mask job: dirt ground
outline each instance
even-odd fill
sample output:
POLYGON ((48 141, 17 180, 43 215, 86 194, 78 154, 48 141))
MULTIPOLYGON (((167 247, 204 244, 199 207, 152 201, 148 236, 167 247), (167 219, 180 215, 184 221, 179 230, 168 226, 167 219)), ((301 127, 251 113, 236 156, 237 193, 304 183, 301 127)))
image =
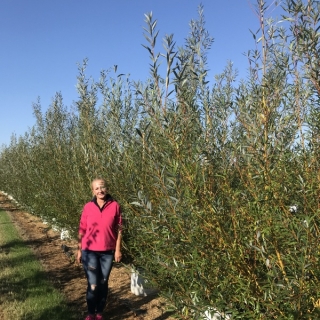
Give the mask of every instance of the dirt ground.
MULTIPOLYGON (((26 244, 31 247, 36 256, 44 267, 50 281, 65 297, 69 306, 74 310, 77 319, 84 319, 86 315, 86 304, 85 299, 86 281, 82 267, 74 261, 73 256, 77 247, 76 241, 72 240, 60 240, 60 233, 55 232, 51 229, 38 218, 28 213, 15 208, 12 203, 4 194, 0 193, 0 208, 8 212, 12 220, 26 244)), ((171 312, 166 312, 165 302, 155 294, 146 296, 137 296, 131 293, 130 286, 131 281, 130 268, 122 264, 115 264, 110 275, 108 303, 104 315, 106 319, 115 320, 137 320, 141 319, 148 320, 173 320, 171 312)))

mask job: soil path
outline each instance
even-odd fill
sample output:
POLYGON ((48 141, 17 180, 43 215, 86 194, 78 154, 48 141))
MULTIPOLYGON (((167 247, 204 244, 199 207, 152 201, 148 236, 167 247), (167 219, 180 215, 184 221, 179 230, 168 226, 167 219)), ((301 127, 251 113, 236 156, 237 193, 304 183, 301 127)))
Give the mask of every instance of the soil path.
MULTIPOLYGON (((65 297, 69 306, 75 311, 75 319, 83 320, 86 314, 86 304, 85 299, 86 281, 82 267, 74 262, 73 255, 77 247, 76 241, 72 240, 60 240, 60 233, 56 232, 51 229, 38 218, 24 211, 17 209, 9 199, 4 194, 0 193, 0 208, 8 212, 13 223, 14 223, 23 239, 32 249, 46 271, 48 278, 53 284, 65 297)), ((135 320, 141 319, 148 320, 172 320, 170 313, 165 311, 165 302, 156 295, 142 296, 137 296, 131 293, 130 286, 130 269, 120 264, 115 264, 110 275, 109 286, 109 299, 104 315, 106 319, 115 320, 124 320, 122 319, 135 320)))

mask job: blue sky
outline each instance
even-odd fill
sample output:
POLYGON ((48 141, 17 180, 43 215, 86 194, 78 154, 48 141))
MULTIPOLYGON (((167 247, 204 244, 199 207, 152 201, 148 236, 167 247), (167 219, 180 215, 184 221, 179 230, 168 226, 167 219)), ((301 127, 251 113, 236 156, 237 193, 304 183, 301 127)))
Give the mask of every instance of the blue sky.
MULTIPOLYGON (((213 81, 213 75, 222 71, 228 60, 232 61, 242 77, 246 76, 247 61, 243 53, 255 47, 254 41, 249 29, 256 31, 259 27, 259 22, 251 7, 255 0, 87 0, 2 0, 0 14, 0 145, 9 144, 12 132, 18 136, 23 135, 35 122, 32 105, 39 97, 44 111, 50 104, 56 92, 61 92, 66 106, 70 106, 77 98, 76 88, 77 64, 88 58, 87 75, 98 79, 100 71, 118 64, 118 72, 131 75, 134 80, 146 80, 149 66, 148 52, 141 46, 146 43, 143 36, 144 14, 152 11, 154 18, 158 20, 159 40, 166 34, 173 34, 177 45, 183 45, 184 39, 188 34, 190 20, 198 18, 197 9, 201 2, 203 6, 207 29, 214 38, 214 42, 208 58, 209 66, 211 72, 208 80, 213 81)), ((159 50, 163 49, 159 44, 159 50)))

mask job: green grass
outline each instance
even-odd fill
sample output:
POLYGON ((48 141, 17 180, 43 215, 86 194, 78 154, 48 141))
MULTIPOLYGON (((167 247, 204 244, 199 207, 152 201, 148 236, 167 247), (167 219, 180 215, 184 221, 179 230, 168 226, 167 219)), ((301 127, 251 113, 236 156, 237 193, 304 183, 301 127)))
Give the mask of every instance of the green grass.
POLYGON ((6 212, 0 210, 0 307, 0 319, 24 319, 37 320, 74 319, 72 312, 68 309, 64 298, 51 284, 46 278, 46 273, 32 252, 26 245, 26 243, 22 240, 6 212))

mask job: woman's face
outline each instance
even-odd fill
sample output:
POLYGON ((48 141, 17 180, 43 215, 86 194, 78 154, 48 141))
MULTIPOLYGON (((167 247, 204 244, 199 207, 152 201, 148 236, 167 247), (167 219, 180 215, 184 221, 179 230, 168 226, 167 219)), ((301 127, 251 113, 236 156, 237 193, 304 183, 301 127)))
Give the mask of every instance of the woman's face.
POLYGON ((107 192, 107 189, 104 181, 102 180, 94 180, 92 183, 92 190, 94 197, 95 195, 97 199, 104 199, 105 196, 107 192))

